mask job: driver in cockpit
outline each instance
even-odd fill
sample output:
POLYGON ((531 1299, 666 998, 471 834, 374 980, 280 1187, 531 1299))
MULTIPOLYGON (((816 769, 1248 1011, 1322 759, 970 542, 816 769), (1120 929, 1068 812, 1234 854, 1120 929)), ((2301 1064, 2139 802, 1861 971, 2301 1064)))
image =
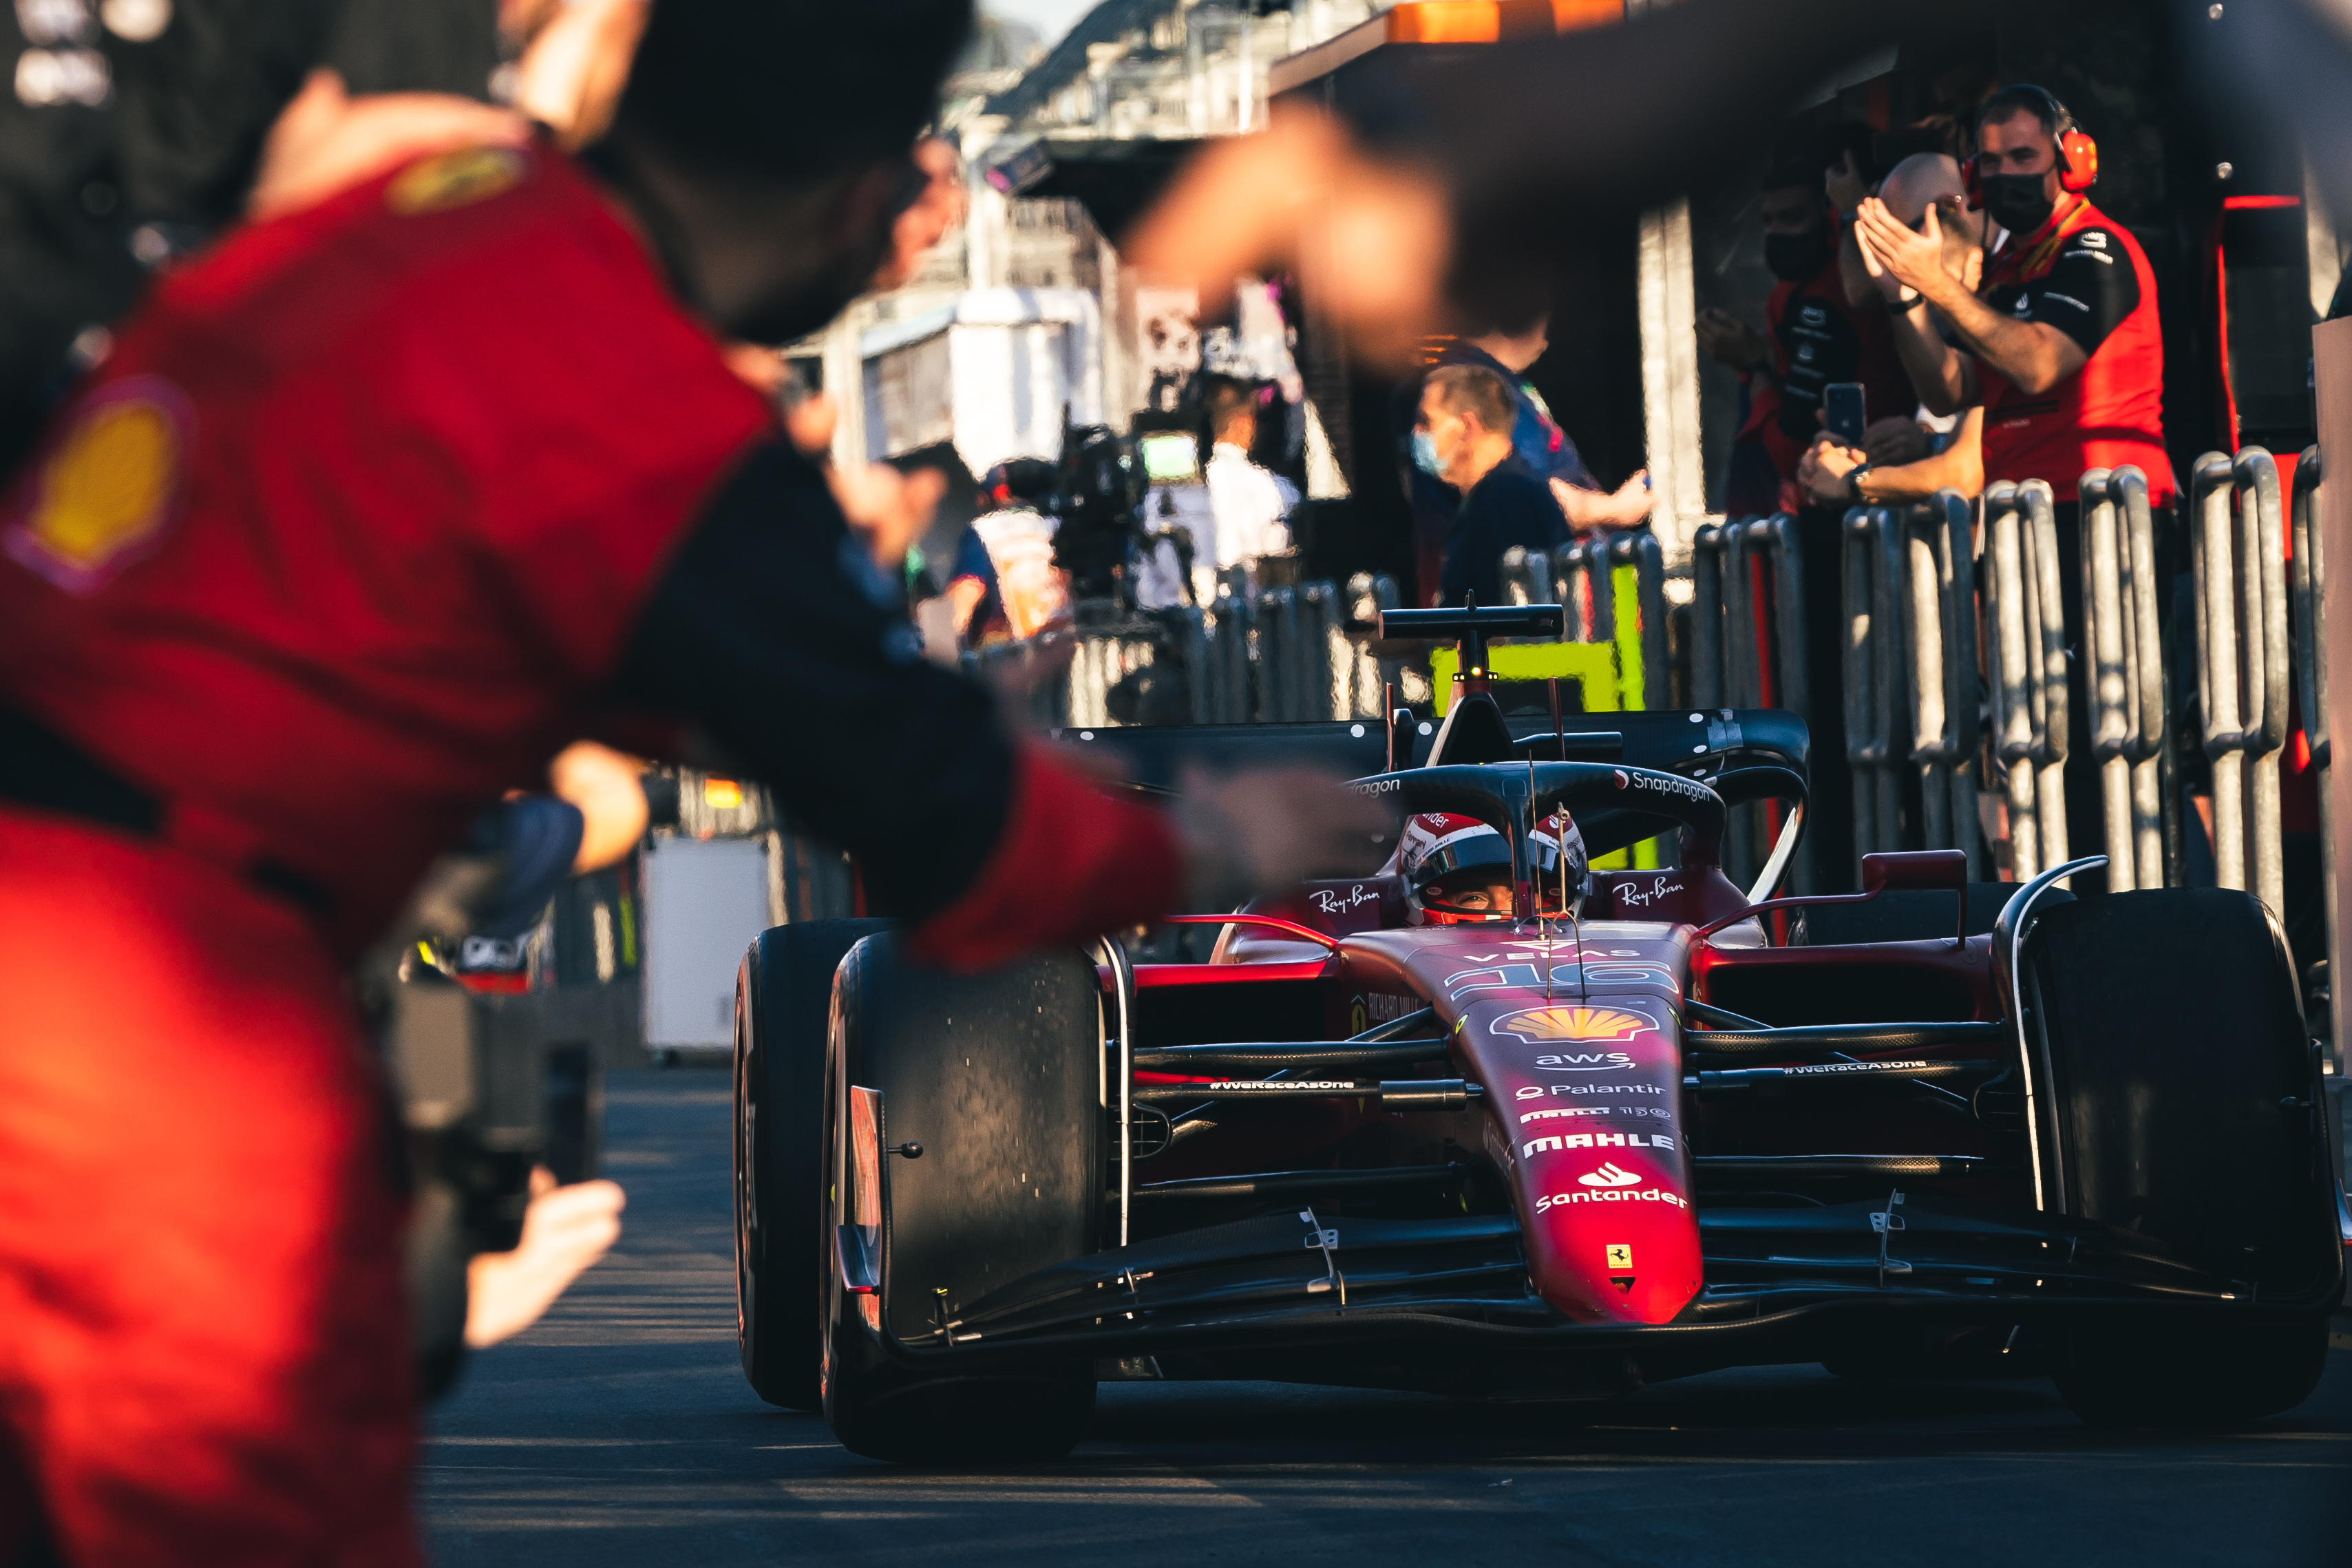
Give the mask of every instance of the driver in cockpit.
MULTIPOLYGON (((1396 870, 1406 885, 1409 922, 1424 926, 1509 921, 1514 912, 1510 846, 1504 835, 1480 819, 1442 813, 1414 815, 1401 837, 1396 870)), ((1542 821, 1529 837, 1528 851, 1537 915, 1549 920, 1580 914, 1589 881, 1589 861, 1581 834, 1570 815, 1562 810, 1542 821)))

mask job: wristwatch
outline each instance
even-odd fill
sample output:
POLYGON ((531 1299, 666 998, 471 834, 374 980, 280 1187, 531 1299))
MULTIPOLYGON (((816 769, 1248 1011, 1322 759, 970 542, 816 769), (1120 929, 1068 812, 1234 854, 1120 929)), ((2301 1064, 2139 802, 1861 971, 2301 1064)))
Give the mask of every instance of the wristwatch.
POLYGON ((1924 293, 1915 289, 1906 289, 1904 294, 1892 299, 1880 295, 1884 309, 1890 314, 1906 314, 1924 300, 1924 293))
POLYGON ((1856 506, 1867 504, 1859 489, 1859 482, 1862 477, 1872 469, 1872 465, 1868 461, 1849 471, 1845 479, 1845 491, 1848 504, 1856 506))

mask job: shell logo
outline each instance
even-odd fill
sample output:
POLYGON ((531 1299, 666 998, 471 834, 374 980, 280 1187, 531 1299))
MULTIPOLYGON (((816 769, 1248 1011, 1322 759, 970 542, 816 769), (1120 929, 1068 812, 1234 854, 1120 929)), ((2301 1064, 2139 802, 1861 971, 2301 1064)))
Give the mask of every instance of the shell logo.
POLYGON ((37 466, 0 534, 0 549, 63 588, 84 594, 152 544, 176 516, 192 417, 184 395, 158 376, 133 376, 97 389, 69 417, 37 466))
POLYGON ((1599 1040, 1624 1040, 1654 1025, 1648 1017, 1624 1010, 1580 1005, 1559 1005, 1531 1009, 1506 1016, 1492 1026, 1493 1033, 1511 1035, 1529 1043, 1599 1040))

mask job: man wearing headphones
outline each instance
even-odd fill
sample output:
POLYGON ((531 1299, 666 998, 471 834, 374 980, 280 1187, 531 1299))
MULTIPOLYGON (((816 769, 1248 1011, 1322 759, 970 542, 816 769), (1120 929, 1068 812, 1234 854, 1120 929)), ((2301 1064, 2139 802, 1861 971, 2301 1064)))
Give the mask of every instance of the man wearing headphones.
POLYGON ((2161 428, 2162 346, 2154 279, 2145 253, 2126 229, 2105 216, 2084 195, 2097 175, 2097 148, 2056 100, 2041 88, 2017 85, 1992 95, 1979 111, 1978 153, 1968 170, 1971 199, 2002 232, 1988 258, 1979 292, 1972 293, 1941 264, 1941 238, 1932 206, 1914 231, 1874 197, 1862 204, 1857 235, 1871 272, 1902 286, 1889 308, 1924 402, 1938 415, 1983 406, 1985 480, 2045 479, 2061 502, 2074 503, 2080 474, 2089 468, 2137 464, 2147 474, 2152 501, 2168 504, 2175 488, 2161 428), (1938 334, 1930 309, 1949 326, 1953 344, 1938 334))
MULTIPOLYGON (((2078 480, 2086 469, 2136 465, 2146 476, 2151 505, 2168 510, 2177 489, 2162 431, 2163 350, 2155 280, 2144 251, 2127 230, 2101 213, 2084 195, 2098 175, 2097 147, 2054 97, 2039 87, 2020 84, 1993 94, 1979 111, 1977 156, 1965 167, 1970 206, 1983 210, 1998 232, 1975 291, 1941 263, 1942 239, 1932 204, 1915 231, 1875 197, 1861 205, 1856 233, 1865 264, 1888 295, 1898 343, 1924 404, 1937 414, 1981 407, 1982 483, 2045 479, 2053 489, 2063 603, 2080 604, 2078 480)), ((2075 666, 2066 785, 2069 842, 2087 847, 2100 841, 2099 803, 2080 662, 2075 666)), ((1850 500, 1867 494, 1867 464, 1845 477, 1850 500)))

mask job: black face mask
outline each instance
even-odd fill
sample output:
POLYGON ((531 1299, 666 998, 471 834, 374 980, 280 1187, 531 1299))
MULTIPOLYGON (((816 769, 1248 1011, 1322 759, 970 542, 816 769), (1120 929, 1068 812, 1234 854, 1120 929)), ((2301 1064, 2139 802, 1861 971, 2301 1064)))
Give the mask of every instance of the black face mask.
POLYGON ((1819 273, 1831 258, 1826 237, 1818 229, 1805 234, 1786 234, 1768 233, 1765 237, 1765 258, 1769 269, 1781 281, 1802 284, 1819 273))
POLYGON ((2035 233, 2049 220, 2055 204, 2044 191, 2045 175, 2040 173, 2029 174, 1990 174, 1979 176, 1982 208, 1996 223, 2021 239, 2035 233))

